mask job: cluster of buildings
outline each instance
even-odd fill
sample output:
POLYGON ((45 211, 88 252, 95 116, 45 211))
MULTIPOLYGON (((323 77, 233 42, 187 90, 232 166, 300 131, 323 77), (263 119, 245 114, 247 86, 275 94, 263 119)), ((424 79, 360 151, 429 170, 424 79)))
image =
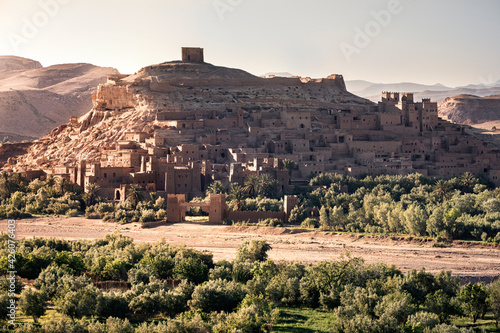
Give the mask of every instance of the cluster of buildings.
MULTIPOLYGON (((75 165, 54 168, 53 174, 68 178, 84 187, 91 182, 101 186, 101 195, 113 200, 124 200, 127 185, 138 184, 161 195, 182 194, 190 198, 203 195, 207 186, 216 179, 226 186, 234 182, 242 184, 248 175, 269 174, 278 180, 283 192, 290 186, 307 183, 309 177, 331 172, 355 176, 367 175, 420 173, 427 176, 450 177, 467 172, 483 174, 496 184, 500 184, 500 150, 469 133, 466 128, 438 118, 438 104, 427 99, 415 101, 412 93, 383 92, 378 106, 348 93, 339 74, 317 80, 298 78, 203 77, 192 79, 172 74, 167 81, 154 71, 172 71, 174 66, 204 66, 202 49, 183 49, 183 61, 169 64, 167 69, 153 67, 143 70, 149 73, 147 87, 149 95, 146 99, 156 115, 149 132, 127 132, 114 144, 100 149, 99 161, 77 161, 75 165), (283 159, 295 160, 297 166, 291 173, 283 167, 283 159), (180 103, 174 99, 180 93, 180 103)), ((137 94, 127 100, 123 95, 137 91, 145 79, 129 79, 125 76, 113 76, 106 85, 100 86, 94 101, 95 110, 101 112, 114 112, 132 107, 135 103, 144 103, 144 96, 137 102, 137 94)))

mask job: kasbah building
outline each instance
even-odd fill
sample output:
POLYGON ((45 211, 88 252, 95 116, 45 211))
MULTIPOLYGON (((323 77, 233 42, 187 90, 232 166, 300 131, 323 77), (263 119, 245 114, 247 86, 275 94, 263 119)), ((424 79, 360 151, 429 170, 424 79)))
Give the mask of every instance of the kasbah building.
MULTIPOLYGON (((500 185, 500 152, 498 148, 472 135, 466 126, 457 125, 439 118, 437 104, 429 99, 415 102, 413 93, 383 92, 378 105, 347 92, 342 75, 333 75, 320 79, 296 77, 257 77, 241 70, 215 66, 205 62, 202 48, 182 48, 182 60, 145 67, 135 74, 110 76, 107 83, 100 85, 93 99, 94 108, 82 122, 73 117, 68 127, 74 134, 87 131, 104 119, 117 116, 124 112, 147 109, 155 116, 148 132, 125 131, 119 140, 106 147, 101 147, 95 159, 71 161, 50 169, 25 171, 29 175, 52 174, 57 177, 65 177, 85 188, 90 182, 100 185, 100 195, 112 200, 124 200, 127 186, 138 184, 160 196, 168 197, 170 220, 178 220, 184 208, 173 208, 197 196, 203 196, 206 188, 212 181, 219 181, 226 186, 233 182, 241 184, 248 175, 269 174, 280 182, 282 192, 293 186, 307 184, 309 177, 326 173, 336 173, 355 176, 367 175, 420 173, 427 176, 452 177, 467 172, 484 175, 494 183, 500 185), (282 162, 285 158, 295 161, 297 165, 290 177, 282 162)), ((222 197, 214 197, 210 220, 219 221, 226 215, 222 197)), ((289 196, 285 201, 285 213, 296 205, 296 198, 289 196)))

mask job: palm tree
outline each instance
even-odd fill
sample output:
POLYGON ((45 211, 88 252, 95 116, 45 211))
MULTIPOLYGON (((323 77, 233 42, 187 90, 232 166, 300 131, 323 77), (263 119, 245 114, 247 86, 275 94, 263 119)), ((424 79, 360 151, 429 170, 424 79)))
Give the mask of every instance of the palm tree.
POLYGON ((244 189, 247 194, 251 197, 255 197, 258 192, 259 188, 259 185, 260 181, 258 176, 256 175, 250 175, 245 178, 244 183, 244 189))
POLYGON ((134 208, 136 207, 137 203, 143 200, 143 187, 139 185, 133 183, 127 191, 126 195, 126 199, 130 201, 134 208))
POLYGON ((441 179, 436 182, 433 193, 434 192, 442 201, 449 193, 451 188, 450 184, 446 181, 442 179, 441 179))
POLYGON ((282 163, 285 170, 288 170, 289 176, 289 184, 291 184, 292 172, 295 168, 296 168, 297 164, 295 161, 288 159, 283 159, 282 163))
POLYGON ((274 197, 277 195, 279 186, 280 185, 278 181, 269 174, 263 174, 259 176, 258 175, 259 185, 257 191, 258 194, 267 197, 274 197))
POLYGON ((231 183, 228 198, 231 201, 235 201, 235 207, 236 211, 241 209, 242 202, 246 197, 246 193, 244 189, 238 184, 236 183, 231 183))
POLYGON ((211 194, 225 194, 226 192, 226 190, 220 181, 215 181, 209 185, 206 190, 206 195, 208 196, 211 194))
POLYGON ((86 186, 85 190, 86 196, 86 205, 89 206, 93 205, 96 203, 96 199, 97 193, 100 188, 100 187, 98 184, 94 183, 90 183, 86 186))
POLYGON ((459 181, 462 192, 467 193, 471 193, 473 189, 475 184, 479 182, 478 178, 473 175, 473 174, 469 172, 466 172, 459 177, 459 181))
POLYGON ((62 196, 67 192, 71 191, 73 186, 72 185, 72 184, 67 178, 61 177, 57 179, 57 184, 56 182, 57 188, 57 192, 62 196))

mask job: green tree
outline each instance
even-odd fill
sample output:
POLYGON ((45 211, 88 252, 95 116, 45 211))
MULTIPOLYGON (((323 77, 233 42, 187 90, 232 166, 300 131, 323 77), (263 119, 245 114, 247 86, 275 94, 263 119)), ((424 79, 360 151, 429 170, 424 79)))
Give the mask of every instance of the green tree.
POLYGON ((260 181, 258 176, 253 174, 252 174, 248 176, 247 176, 244 181, 244 190, 247 192, 250 197, 254 197, 258 194, 260 184, 259 186, 260 181))
POLYGON ((203 284, 196 286, 192 295, 192 299, 188 303, 192 310, 200 310, 204 312, 221 311, 232 312, 244 298, 246 293, 242 286, 238 283, 232 281, 218 280, 211 280, 203 284))
POLYGON ((71 273, 76 274, 80 274, 86 270, 85 264, 81 256, 77 254, 72 254, 67 251, 60 251, 62 252, 57 252, 53 262, 55 265, 71 273))
POLYGON ((498 325, 500 317, 500 279, 497 279, 497 280, 488 286, 488 303, 491 309, 496 322, 496 326, 498 327, 498 325))
POLYGON ((47 307, 47 297, 45 293, 41 291, 35 289, 27 288, 21 293, 19 301, 19 307, 22 312, 27 316, 31 316, 36 324, 39 318, 45 314, 47 307))
POLYGON ((333 206, 335 207, 331 208, 330 207, 329 218, 330 223, 334 230, 343 230, 345 225, 345 217, 344 212, 342 207, 338 206, 333 206))
POLYGON ((195 284, 199 284, 207 280, 208 280, 208 275, 209 269, 207 265, 200 259, 195 257, 187 257, 189 258, 184 258, 176 263, 173 269, 173 274, 175 278, 180 279, 186 279, 195 283, 195 284))
POLYGON ((404 211, 403 216, 405 221, 405 225, 408 233, 419 236, 425 236, 427 227, 426 222, 428 217, 424 209, 417 205, 412 204, 404 211))
POLYGON ((434 292, 426 295, 425 306, 431 311, 435 313, 438 317, 441 323, 448 323, 450 316, 456 313, 456 309, 452 302, 452 299, 445 293, 441 289, 434 292))
POLYGON ((273 198, 277 196, 279 187, 280 186, 279 182, 275 179, 269 174, 261 174, 263 175, 259 175, 258 180, 259 180, 258 187, 258 194, 264 196, 264 197, 273 198))
POLYGON ((451 186, 450 185, 446 180, 441 179, 439 180, 438 180, 434 186, 433 194, 438 198, 441 202, 448 197, 451 190, 451 186))
POLYGON ((284 169, 288 171, 289 175, 289 184, 291 183, 292 175, 293 170, 297 167, 297 163, 295 161, 288 159, 283 159, 282 161, 284 169))
POLYGON ((3 291, 0 291, 0 321, 8 319, 9 317, 7 316, 9 312, 8 307, 10 304, 10 297, 8 297, 8 293, 3 291))
POLYGON ((244 261, 248 260, 252 262, 259 261, 264 261, 268 258, 267 252, 272 249, 271 245, 266 242, 268 241, 262 240, 247 240, 242 244, 238 247, 237 252, 236 261, 244 261))
POLYGON ((206 195, 208 196, 211 194, 225 194, 226 192, 226 190, 220 181, 214 181, 207 187, 206 191, 206 195))
POLYGON ((488 308, 487 298, 488 296, 486 289, 483 283, 475 283, 477 284, 468 283, 467 285, 463 286, 458 297, 458 299, 461 304, 463 310, 466 315, 470 315, 473 320, 473 323, 476 323, 477 319, 484 316, 488 308))
POLYGON ((240 210, 242 205, 242 203, 246 197, 246 193, 244 189, 238 184, 236 183, 231 183, 230 185, 229 194, 227 198, 229 200, 234 202, 234 206, 235 210, 240 210))
POLYGON ((130 311, 128 301, 122 293, 112 292, 103 293, 98 296, 96 303, 96 315, 102 318, 114 317, 123 318, 127 317, 130 311))
POLYGON ((59 298, 55 302, 59 312, 68 316, 74 320, 76 318, 89 317, 96 314, 97 304, 97 300, 101 292, 98 289, 91 285, 86 286, 75 291, 70 291, 64 294, 59 298))
POLYGON ((126 195, 126 199, 132 204, 134 208, 136 207, 138 203, 144 199, 143 194, 143 190, 144 190, 142 186, 134 184, 132 184, 127 191, 126 195))
POLYGON ((94 205, 96 203, 97 193, 100 189, 99 185, 95 183, 89 183, 86 187, 85 189, 84 200, 87 207, 90 206, 94 205))
POLYGON ((298 205, 291 210, 290 215, 288 222, 291 224, 301 224, 306 218, 310 216, 308 211, 307 208, 302 205, 298 205))
POLYGON ((329 216, 328 211, 325 206, 322 206, 319 213, 320 213, 319 220, 320 227, 324 230, 328 230, 330 229, 332 224, 329 216))

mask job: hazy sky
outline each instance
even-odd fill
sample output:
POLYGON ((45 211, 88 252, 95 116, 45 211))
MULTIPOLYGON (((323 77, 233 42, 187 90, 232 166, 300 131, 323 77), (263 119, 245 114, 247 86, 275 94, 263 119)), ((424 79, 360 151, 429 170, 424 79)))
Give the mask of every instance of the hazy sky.
POLYGON ((269 72, 289 72, 296 75, 322 77, 335 73, 344 75, 345 80, 362 79, 375 82, 396 82, 407 81, 430 84, 439 83, 451 86, 492 82, 500 79, 500 0, 308 0, 59 0, 0 0, 0 55, 15 55, 39 60, 44 66, 61 63, 84 62, 117 68, 121 73, 132 73, 147 65, 179 59, 181 46, 197 46, 205 48, 205 61, 218 65, 240 68, 257 75, 269 72))

